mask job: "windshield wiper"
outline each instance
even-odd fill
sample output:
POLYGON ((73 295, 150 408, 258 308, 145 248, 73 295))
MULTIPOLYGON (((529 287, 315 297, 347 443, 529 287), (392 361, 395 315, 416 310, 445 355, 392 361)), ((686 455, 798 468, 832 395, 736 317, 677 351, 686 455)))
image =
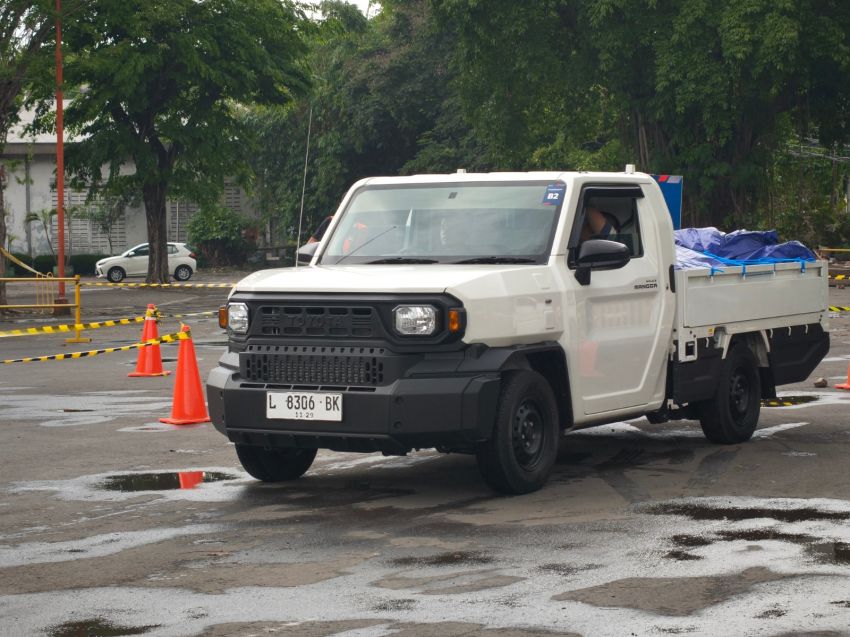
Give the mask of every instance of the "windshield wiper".
POLYGON ((388 257, 366 262, 366 264, 430 264, 437 263, 437 260, 432 259, 409 257, 388 257))
POLYGON ((536 263, 535 259, 524 257, 500 256, 486 256, 484 257, 476 257, 453 262, 457 264, 515 264, 536 263))

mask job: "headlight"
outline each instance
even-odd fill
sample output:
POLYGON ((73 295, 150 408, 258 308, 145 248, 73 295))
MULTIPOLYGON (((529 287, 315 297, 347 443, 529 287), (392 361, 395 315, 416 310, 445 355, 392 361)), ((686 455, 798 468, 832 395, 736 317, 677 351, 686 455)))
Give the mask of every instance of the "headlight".
POLYGON ((393 310, 395 328, 398 333, 402 335, 412 335, 425 336, 433 334, 436 330, 437 326, 437 311, 434 307, 426 305, 422 306, 409 305, 411 306, 398 306, 393 310))
POLYGON ((247 304, 242 303, 232 303, 227 306, 227 313, 228 327, 232 333, 239 334, 244 334, 247 332, 249 323, 249 316, 247 304))

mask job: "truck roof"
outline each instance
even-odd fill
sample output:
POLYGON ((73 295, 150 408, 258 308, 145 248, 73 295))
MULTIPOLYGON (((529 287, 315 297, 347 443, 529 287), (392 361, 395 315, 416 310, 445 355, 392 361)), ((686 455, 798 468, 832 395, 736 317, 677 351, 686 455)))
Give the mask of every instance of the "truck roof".
POLYGON ((408 176, 386 177, 370 177, 358 181, 354 186, 375 185, 406 184, 420 184, 454 182, 460 183, 464 182, 541 181, 550 181, 554 180, 571 181, 579 177, 597 178, 608 182, 621 180, 633 182, 637 179, 641 181, 652 181, 651 177, 644 173, 606 172, 554 171, 530 171, 528 172, 499 172, 473 173, 461 172, 441 174, 421 174, 408 176))

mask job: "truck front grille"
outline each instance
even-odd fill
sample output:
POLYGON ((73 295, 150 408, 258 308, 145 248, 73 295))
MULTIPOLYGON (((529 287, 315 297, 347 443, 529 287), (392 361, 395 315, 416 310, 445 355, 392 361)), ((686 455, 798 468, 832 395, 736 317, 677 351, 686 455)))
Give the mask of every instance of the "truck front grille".
POLYGON ((292 384, 357 385, 375 386, 384 382, 384 350, 380 348, 358 347, 284 346, 264 346, 250 345, 240 356, 240 372, 244 379, 253 382, 292 384))
POLYGON ((288 304, 286 305, 263 305, 259 307, 253 333, 264 336, 369 338, 381 334, 378 317, 372 307, 351 307, 341 306, 288 304))

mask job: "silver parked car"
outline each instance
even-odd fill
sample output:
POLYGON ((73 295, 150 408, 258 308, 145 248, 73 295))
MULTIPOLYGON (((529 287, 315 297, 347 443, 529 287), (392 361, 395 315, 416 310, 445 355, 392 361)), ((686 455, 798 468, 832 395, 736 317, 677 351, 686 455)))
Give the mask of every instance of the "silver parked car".
MULTIPOLYGON (((111 282, 116 283, 122 281, 125 277, 146 276, 148 268, 149 243, 142 243, 117 256, 108 257, 97 262, 95 268, 96 277, 105 277, 111 282)), ((189 279, 197 267, 195 255, 184 243, 168 242, 167 246, 168 252, 168 271, 178 281, 185 281, 189 279)))

